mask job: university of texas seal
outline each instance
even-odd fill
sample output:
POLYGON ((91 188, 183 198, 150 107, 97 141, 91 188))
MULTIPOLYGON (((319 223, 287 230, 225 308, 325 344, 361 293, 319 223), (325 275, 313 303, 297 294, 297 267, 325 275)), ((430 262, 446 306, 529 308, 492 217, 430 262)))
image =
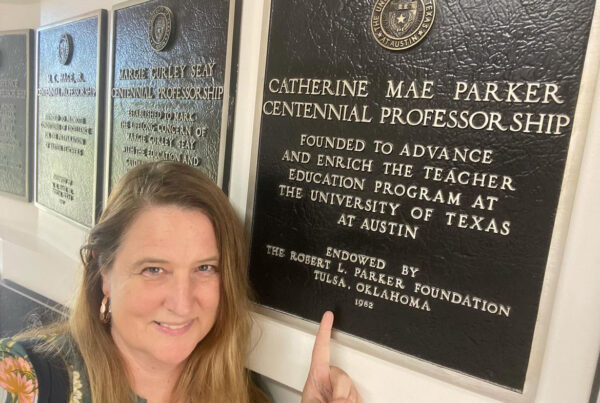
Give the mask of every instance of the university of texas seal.
POLYGON ((149 21, 148 34, 150 43, 153 49, 157 51, 163 50, 167 45, 171 35, 174 17, 172 12, 167 6, 158 6, 153 10, 149 21))
POLYGON ((64 65, 69 65, 72 54, 73 48, 73 44, 71 36, 67 33, 64 33, 60 38, 58 46, 58 58, 60 63, 64 65))
POLYGON ((376 41, 383 47, 392 50, 405 50, 419 43, 428 33, 433 23, 435 16, 435 0, 376 0, 371 17, 371 31, 376 41))

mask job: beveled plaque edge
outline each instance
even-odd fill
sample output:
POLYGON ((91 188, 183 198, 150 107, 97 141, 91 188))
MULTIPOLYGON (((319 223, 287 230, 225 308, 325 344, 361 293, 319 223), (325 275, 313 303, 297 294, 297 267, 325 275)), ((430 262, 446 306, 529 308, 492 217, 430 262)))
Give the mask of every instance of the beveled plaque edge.
MULTIPOLYGON (((229 123, 229 117, 234 113, 235 105, 230 105, 230 88, 232 72, 232 58, 234 42, 236 46, 239 45, 239 38, 234 37, 235 24, 237 5, 241 4, 241 0, 229 0, 229 6, 228 27, 226 40, 227 44, 224 75, 224 96, 222 104, 221 122, 219 142, 219 161, 217 171, 217 185, 227 194, 229 189, 223 189, 224 179, 231 168, 231 161, 226 161, 226 149, 231 147, 232 139, 228 143, 228 133, 233 131, 234 122, 229 123)), ((103 196, 102 203, 106 204, 111 188, 112 131, 113 127, 113 105, 112 92, 114 80, 115 18, 115 11, 150 2, 156 0, 128 0, 112 6, 110 13, 110 31, 108 45, 107 84, 108 91, 107 95, 108 99, 106 113, 107 117, 105 143, 105 158, 103 196)))
POLYGON ((254 205, 255 200, 258 170, 258 154, 260 142, 260 131, 262 124, 262 105, 264 94, 264 86, 266 75, 266 63, 267 59, 269 35, 271 24, 271 0, 265 0, 263 14, 263 24, 260 42, 258 74, 255 108, 254 126, 252 132, 250 163, 247 200, 244 226, 248 237, 249 245, 249 249, 251 249, 254 205), (261 106, 256 109, 256 105, 261 106))
POLYGON ((40 26, 36 29, 37 32, 57 27, 68 23, 77 22, 88 18, 92 18, 98 16, 107 10, 101 8, 94 10, 77 15, 68 18, 59 20, 51 23, 40 26))
POLYGON ((103 152, 105 129, 105 109, 106 75, 101 73, 106 70, 106 45, 107 9, 99 9, 82 14, 38 27, 36 31, 35 52, 35 88, 38 88, 39 62, 39 32, 70 23, 77 22, 87 19, 98 18, 97 43, 96 106, 95 110, 96 118, 94 146, 95 147, 94 158, 95 167, 94 172, 93 208, 91 214, 91 225, 85 224, 64 215, 38 202, 37 195, 37 167, 38 151, 37 147, 38 131, 38 97, 35 95, 35 116, 33 143, 34 153, 34 173, 33 178, 34 204, 38 209, 62 219, 83 229, 89 230, 96 224, 101 208, 102 197, 101 193, 104 168, 103 163, 105 159, 103 152))
POLYGON ((34 110, 35 96, 34 92, 35 84, 35 61, 33 49, 35 49, 35 42, 34 29, 18 29, 14 30, 0 31, 0 36, 9 35, 25 35, 26 39, 26 66, 26 120, 25 124, 26 130, 26 143, 25 148, 26 152, 25 167, 25 195, 22 196, 0 190, 0 196, 29 203, 33 201, 34 187, 34 150, 35 144, 34 127, 34 110))
POLYGON ((106 205, 108 197, 110 193, 111 172, 112 148, 113 110, 113 102, 112 93, 114 78, 114 57, 115 30, 116 26, 115 19, 115 14, 118 10, 136 5, 145 3, 152 0, 129 0, 112 6, 110 13, 110 28, 109 37, 107 45, 108 49, 107 78, 106 86, 108 91, 107 96, 107 103, 106 114, 107 118, 106 127, 106 135, 104 140, 105 158, 104 172, 103 191, 103 197, 102 204, 106 205))
MULTIPOLYGON (((526 374, 522 391, 477 377, 385 346, 335 328, 335 341, 353 350, 376 357, 382 360, 488 397, 511 403, 534 403, 538 389, 556 290, 569 227, 569 221, 577 187, 576 181, 570 183, 567 178, 578 177, 585 141, 591 130, 588 126, 594 92, 592 87, 586 97, 582 96, 583 82, 591 82, 591 88, 600 77, 600 60, 594 60, 594 51, 600 53, 600 37, 594 39, 594 28, 600 32, 600 2, 596 2, 588 35, 585 57, 578 92, 564 171, 561 180, 561 186, 544 273, 526 374)), ((269 37, 271 25, 271 0, 264 0, 263 26, 261 35, 256 99, 255 118, 253 129, 247 200, 244 227, 251 245, 258 169, 258 157, 262 119, 262 108, 269 37)), ((253 303, 256 312, 293 328, 301 330, 311 329, 313 333, 318 326, 317 322, 269 306, 253 303)))
POLYGON ((550 325, 554 306, 554 302, 563 263, 563 257, 571 224, 570 222, 580 178, 580 170, 583 158, 583 154, 587 137, 593 134, 592 129, 589 125, 593 112, 592 107, 594 97, 600 96, 594 93, 594 85, 600 82, 600 59, 593 56, 600 53, 600 2, 596 1, 588 31, 584 58, 575 106, 573 114, 573 120, 558 200, 542 284, 533 336, 523 390, 523 394, 527 394, 531 401, 535 399, 539 384, 550 325), (584 83, 592 83, 586 87, 584 83))
POLYGON ((233 140, 233 135, 234 119, 228 119, 231 117, 235 118, 235 102, 236 96, 231 97, 232 91, 236 90, 235 85, 237 82, 237 67, 235 70, 236 77, 231 78, 234 73, 232 63, 234 48, 239 46, 239 38, 234 35, 235 29, 236 13, 238 0, 228 0, 229 4, 228 27, 227 27, 225 64, 224 77, 224 96, 222 105, 219 152, 219 161, 217 171, 217 184, 227 195, 229 192, 229 172, 231 169, 231 161, 226 160, 228 151, 227 148, 231 148, 233 140), (234 102, 231 104, 232 98, 234 102))

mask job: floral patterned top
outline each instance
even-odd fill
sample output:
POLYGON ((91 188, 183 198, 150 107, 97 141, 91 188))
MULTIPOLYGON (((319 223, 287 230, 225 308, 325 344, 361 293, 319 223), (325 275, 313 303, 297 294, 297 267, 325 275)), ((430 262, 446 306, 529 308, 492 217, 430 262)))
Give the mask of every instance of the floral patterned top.
MULTIPOLYGON (((0 403, 37 403, 38 397, 38 383, 33 364, 28 357, 25 348, 19 343, 10 338, 0 339, 0 403)), ((62 345, 60 356, 66 364, 70 383, 70 394, 67 403, 92 403, 89 383, 85 366, 74 341, 68 336, 58 336, 67 338, 56 343, 62 345)), ((269 401, 273 401, 272 397, 258 374, 253 374, 252 379, 266 395, 269 401)), ((147 400, 136 396, 136 403, 146 403, 147 400)))
MULTIPOLYGON (((0 339, 0 403, 36 403, 38 396, 38 382, 33 366, 27 355, 25 348, 19 343, 7 337, 7 339, 0 339)), ((70 394, 68 403, 91 403, 90 390, 86 371, 81 358, 76 348, 69 348, 70 353, 60 355, 66 364, 70 382, 70 394)), ((71 346, 76 345, 71 340, 71 346)))

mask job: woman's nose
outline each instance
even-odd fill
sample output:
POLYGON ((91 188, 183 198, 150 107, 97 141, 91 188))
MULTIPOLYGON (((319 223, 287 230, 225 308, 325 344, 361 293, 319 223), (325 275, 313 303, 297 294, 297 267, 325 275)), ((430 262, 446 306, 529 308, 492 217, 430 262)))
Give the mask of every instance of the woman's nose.
POLYGON ((194 303, 194 299, 191 281, 188 277, 178 276, 175 275, 171 282, 165 302, 165 307, 178 316, 185 317, 191 313, 194 303))

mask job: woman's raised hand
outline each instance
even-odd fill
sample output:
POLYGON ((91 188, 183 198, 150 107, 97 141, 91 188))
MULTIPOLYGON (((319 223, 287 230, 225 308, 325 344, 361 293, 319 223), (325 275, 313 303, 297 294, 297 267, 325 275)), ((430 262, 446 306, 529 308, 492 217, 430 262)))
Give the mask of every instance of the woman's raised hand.
POLYGON ((331 333, 334 317, 333 312, 327 311, 323 316, 315 341, 310 369, 308 375, 302 394, 302 403, 361 403, 362 400, 351 379, 342 369, 329 365, 330 353, 330 343, 331 333))

